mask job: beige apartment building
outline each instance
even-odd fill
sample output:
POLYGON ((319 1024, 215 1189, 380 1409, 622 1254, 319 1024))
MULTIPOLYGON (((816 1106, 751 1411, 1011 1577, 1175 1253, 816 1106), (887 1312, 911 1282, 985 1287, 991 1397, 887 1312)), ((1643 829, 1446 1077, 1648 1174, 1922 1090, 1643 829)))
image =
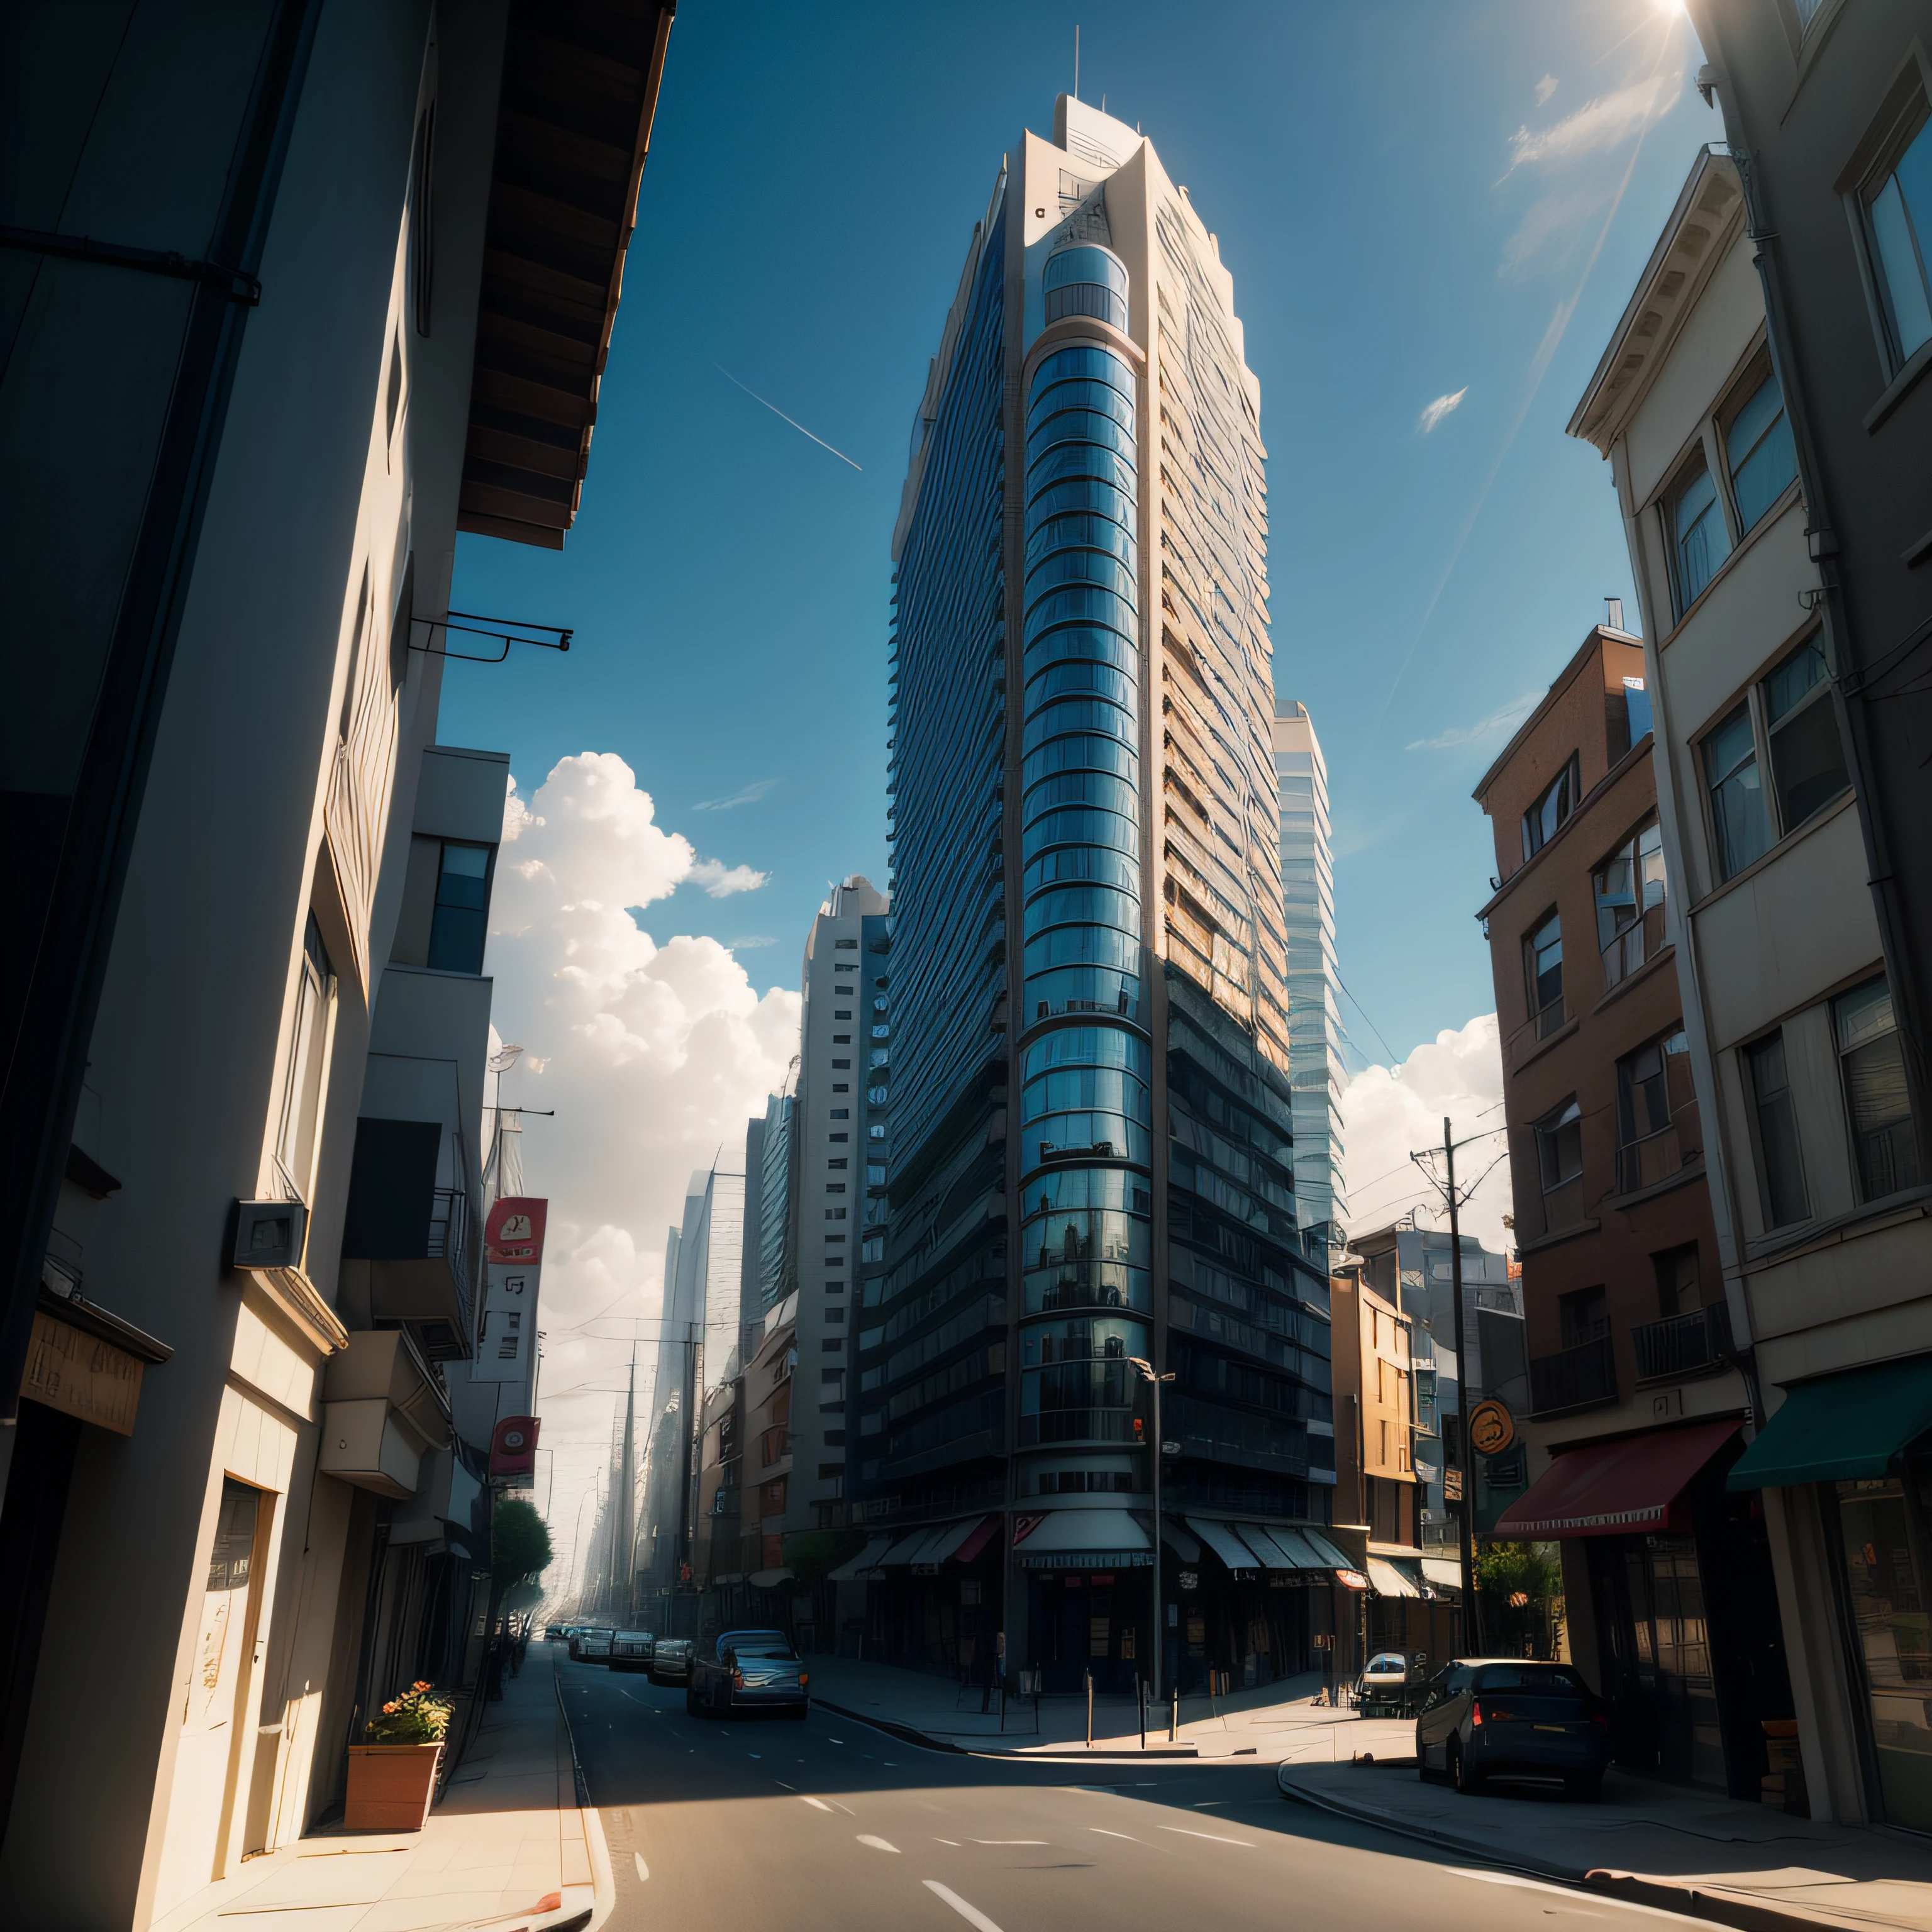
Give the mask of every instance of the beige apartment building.
POLYGON ((1790 1796, 1819 1816, 1932 1828, 1932 1699, 1927 1689, 1925 1546, 1907 1528, 1926 1467, 1912 1448, 1932 1420, 1932 1261, 1901 1040, 1888 982, 1838 676, 1789 418, 1767 340, 1765 300, 1738 170, 1722 152, 1702 149, 1570 427, 1611 461, 1641 604, 1668 908, 1732 1344, 1750 1398, 1750 1445, 1726 1478, 1730 1491, 1757 1499, 1768 1532, 1801 1741, 1804 1791, 1790 1796))

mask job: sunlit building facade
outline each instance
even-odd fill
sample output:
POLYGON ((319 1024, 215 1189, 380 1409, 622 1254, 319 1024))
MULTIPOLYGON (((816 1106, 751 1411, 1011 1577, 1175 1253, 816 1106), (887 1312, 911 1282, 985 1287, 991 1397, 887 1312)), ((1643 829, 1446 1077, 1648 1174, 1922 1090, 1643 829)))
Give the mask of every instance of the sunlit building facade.
POLYGON ((1334 1477, 1325 1273, 1304 1255, 1295 1211, 1288 963, 1280 868, 1259 400, 1217 244, 1134 129, 1063 96, 1051 140, 1025 135, 977 227, 919 411, 897 530, 892 661, 892 1148, 880 1270, 862 1282, 851 1515, 875 1532, 844 1574, 868 1584, 872 1653, 946 1669, 984 1665, 995 1630, 1049 1688, 1144 1676, 1162 1630, 1162 1673, 1190 1684, 1229 1666, 1257 1682, 1302 1668, 1328 1617, 1330 1571, 1291 1526, 1328 1525, 1334 1477), (1154 1602, 1153 1418, 1136 1360, 1174 1373, 1163 1402, 1162 1604, 1154 1602))

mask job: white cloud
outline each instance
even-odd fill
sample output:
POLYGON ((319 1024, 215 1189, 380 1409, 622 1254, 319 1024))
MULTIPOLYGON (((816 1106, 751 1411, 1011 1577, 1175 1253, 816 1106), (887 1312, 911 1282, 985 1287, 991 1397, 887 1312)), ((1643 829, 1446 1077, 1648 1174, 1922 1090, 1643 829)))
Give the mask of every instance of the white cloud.
POLYGON ((1556 77, 1546 74, 1538 82, 1535 90, 1535 102, 1539 107, 1546 104, 1560 84, 1556 77))
MULTIPOLYGON (((556 1110, 553 1120, 525 1114, 521 1152, 526 1186, 552 1201, 540 1320, 547 1333, 541 1403, 556 1474, 548 1505, 560 1550, 573 1537, 580 1501, 608 1458, 608 1419, 628 1360, 616 1342, 570 1332, 608 1307, 614 1317, 653 1316, 659 1308, 666 1228, 679 1216, 688 1175, 722 1150, 741 1157, 746 1124, 781 1081, 797 1048, 800 1003, 796 992, 775 987, 760 994, 728 947, 706 936, 679 936, 658 946, 625 908, 650 904, 705 872, 688 841, 656 824, 652 800, 621 758, 588 752, 560 761, 529 799, 511 781, 488 953, 497 1024, 529 1049, 504 1080, 506 1103, 556 1110)), ((632 1330, 607 1319, 598 1332, 614 1337, 632 1330)))
POLYGON ((688 876, 692 883, 700 884, 710 897, 721 898, 760 889, 767 882, 770 874, 742 864, 728 868, 718 860, 705 860, 694 864, 688 876))
POLYGON ((1522 279, 1534 262, 1555 244, 1561 244, 1558 260, 1581 236, 1584 223, 1610 203, 1613 190, 1607 184, 1543 196, 1532 203, 1505 243, 1498 272, 1504 279, 1522 279))
POLYGON ((1560 165, 1593 153, 1608 152, 1642 132, 1652 122, 1662 118, 1676 104, 1682 88, 1682 74, 1658 74, 1597 98, 1545 129, 1533 130, 1525 124, 1510 138, 1510 172, 1526 164, 1560 165))
POLYGON ((754 934, 736 936, 725 943, 733 952, 760 949, 776 945, 778 942, 773 935, 754 934))
POLYGON ((690 808, 698 812, 728 811, 760 801, 782 781, 775 777, 758 780, 746 785, 736 793, 719 799, 698 802, 690 808))
POLYGON ((1411 742, 1406 750, 1451 748, 1475 743, 1516 727, 1540 700, 1544 693, 1534 690, 1472 725, 1448 728, 1435 736, 1411 742))
POLYGON ((1448 416, 1456 410, 1468 392, 1468 386, 1455 392, 1439 396, 1427 404, 1420 412, 1418 423, 1418 432, 1425 435, 1430 434, 1448 416))
POLYGON ((1502 1219, 1512 1211, 1509 1171, 1501 1128, 1502 1067, 1497 1016, 1492 1013, 1473 1018, 1460 1030, 1444 1030, 1394 1068, 1372 1064, 1351 1081, 1341 1100, 1350 1231, 1362 1234, 1386 1226, 1414 1208, 1426 1226, 1447 1226, 1440 1197, 1409 1157, 1410 1153, 1442 1146, 1443 1118, 1450 1117, 1456 1139, 1484 1136, 1457 1154, 1458 1182, 1465 1187, 1483 1176, 1460 1214, 1460 1228, 1493 1250, 1507 1250, 1514 1242, 1502 1219))

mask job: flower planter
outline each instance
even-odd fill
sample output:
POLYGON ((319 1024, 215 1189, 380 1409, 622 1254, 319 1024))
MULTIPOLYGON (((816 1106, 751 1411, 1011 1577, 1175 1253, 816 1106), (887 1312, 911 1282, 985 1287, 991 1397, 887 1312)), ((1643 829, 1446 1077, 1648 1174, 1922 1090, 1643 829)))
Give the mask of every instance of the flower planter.
POLYGON ((416 1831, 423 1828, 433 1795, 442 1744, 435 1743, 350 1746, 344 1829, 351 1831, 416 1831))

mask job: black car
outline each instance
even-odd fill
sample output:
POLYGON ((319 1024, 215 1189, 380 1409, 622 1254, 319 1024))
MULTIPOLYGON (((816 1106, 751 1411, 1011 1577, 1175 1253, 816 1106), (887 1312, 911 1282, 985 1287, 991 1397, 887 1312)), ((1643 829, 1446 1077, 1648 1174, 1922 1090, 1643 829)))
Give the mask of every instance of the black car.
POLYGON ((743 1630, 722 1632, 708 1650, 700 1644, 693 1653, 686 1688, 686 1708, 695 1715, 750 1709, 776 1708, 802 1720, 808 1714, 808 1673, 788 1636, 772 1630, 743 1630))
POLYGON ((684 1682, 689 1678, 692 1660, 698 1646, 691 1639, 659 1638, 654 1648, 649 1672, 652 1682, 662 1684, 674 1680, 684 1682))
POLYGON ((1573 1798, 1597 1798, 1612 1754, 1606 1706, 1569 1665, 1529 1660, 1451 1660, 1426 1685, 1417 1721, 1416 1755, 1421 1777, 1445 1775, 1460 1792, 1474 1792, 1493 1774, 1561 1779, 1573 1798))

